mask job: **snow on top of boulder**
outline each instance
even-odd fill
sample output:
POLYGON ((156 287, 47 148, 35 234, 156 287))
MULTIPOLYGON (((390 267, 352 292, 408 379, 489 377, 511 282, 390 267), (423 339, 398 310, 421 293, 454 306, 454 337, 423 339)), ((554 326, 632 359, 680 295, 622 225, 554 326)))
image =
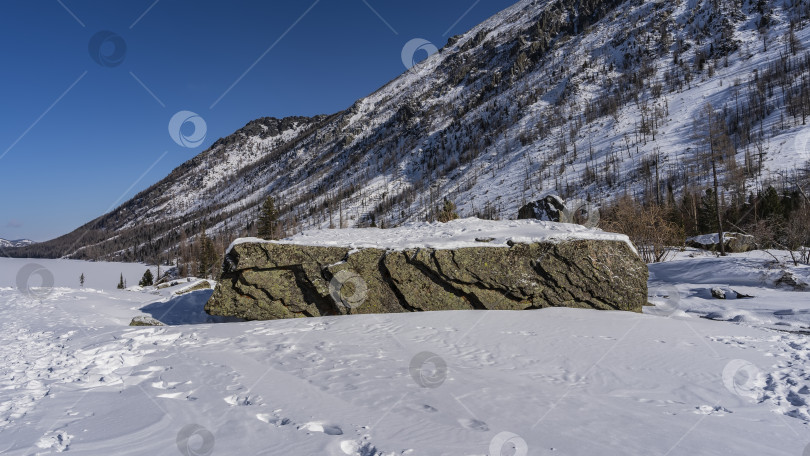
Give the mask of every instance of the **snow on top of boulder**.
POLYGON ((388 250, 402 250, 414 248, 431 248, 444 250, 471 247, 503 247, 513 243, 558 242, 577 240, 597 240, 625 242, 635 252, 634 247, 627 236, 584 227, 580 225, 532 220, 517 220, 497 221, 466 218, 443 223, 436 222, 430 223, 425 222, 409 223, 399 227, 387 229, 371 228, 357 228, 325 230, 310 230, 279 241, 268 241, 256 238, 244 238, 235 240, 228 249, 228 253, 236 244, 251 243, 272 243, 330 247, 373 248, 388 250))
MULTIPOLYGON (((686 238, 686 242, 693 242, 704 245, 711 245, 719 243, 719 233, 712 233, 708 234, 704 234, 686 238)), ((724 240, 728 240, 733 239, 741 234, 734 232, 724 232, 724 240)))

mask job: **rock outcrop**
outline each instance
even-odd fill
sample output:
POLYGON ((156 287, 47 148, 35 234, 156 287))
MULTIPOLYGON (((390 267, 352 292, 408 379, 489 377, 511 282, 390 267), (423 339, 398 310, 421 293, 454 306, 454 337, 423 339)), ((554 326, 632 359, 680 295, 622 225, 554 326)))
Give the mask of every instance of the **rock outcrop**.
POLYGON ((614 240, 583 239, 560 242, 511 243, 500 247, 481 246, 450 249, 416 248, 398 250, 300 245, 285 243, 251 242, 234 245, 226 255, 223 274, 205 308, 209 314, 259 320, 332 315, 475 309, 520 310, 558 306, 639 312, 647 302, 647 267, 627 243, 614 240))
MULTIPOLYGON (((741 253, 757 249, 757 247, 754 236, 732 232, 724 232, 724 239, 725 251, 728 253, 741 253)), ((720 251, 719 235, 716 232, 711 234, 703 235, 687 238, 686 243, 687 246, 712 251, 720 251)))
POLYGON ((555 195, 548 195, 539 200, 531 202, 521 207, 518 212, 517 219, 533 219, 558 222, 563 221, 564 215, 566 209, 564 201, 559 197, 555 195))

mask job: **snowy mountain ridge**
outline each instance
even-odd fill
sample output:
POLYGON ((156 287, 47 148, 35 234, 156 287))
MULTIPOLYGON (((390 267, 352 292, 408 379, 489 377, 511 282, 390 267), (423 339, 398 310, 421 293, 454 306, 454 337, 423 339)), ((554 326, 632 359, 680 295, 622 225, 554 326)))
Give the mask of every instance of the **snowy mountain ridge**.
POLYGON ((9 240, 4 239, 0 237, 0 248, 11 248, 22 247, 35 244, 35 242, 27 239, 9 240))
POLYGON ((204 228, 225 247, 235 237, 251 234, 260 203, 272 195, 281 209, 282 228, 289 234, 309 228, 396 225, 412 221, 434 220, 437 205, 446 197, 457 204, 461 217, 514 218, 520 206, 547 193, 602 202, 626 193, 640 195, 707 185, 708 169, 698 158, 703 146, 699 134, 707 104, 724 119, 735 143, 736 157, 722 169, 724 174, 743 172, 744 188, 754 188, 802 166, 808 160, 810 131, 804 124, 809 105, 801 102, 810 70, 809 5, 795 0, 763 0, 743 3, 702 0, 677 1, 522 0, 464 34, 451 38, 439 52, 341 113, 310 118, 260 119, 223 139, 117 209, 67 235, 39 247, 38 255, 139 260, 174 254, 183 239, 195 237, 204 228))

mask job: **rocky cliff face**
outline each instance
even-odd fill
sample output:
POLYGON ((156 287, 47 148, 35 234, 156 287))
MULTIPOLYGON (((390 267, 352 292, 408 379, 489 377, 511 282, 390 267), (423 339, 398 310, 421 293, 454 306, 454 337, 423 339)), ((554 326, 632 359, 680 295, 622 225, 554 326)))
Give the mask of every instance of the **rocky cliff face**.
POLYGON ((559 306, 640 312, 647 301, 647 266, 626 243, 618 241, 592 240, 573 240, 564 242, 538 242, 499 247, 470 247, 451 249, 416 248, 397 251, 372 248, 324 247, 274 243, 246 243, 235 245, 226 256, 224 273, 205 309, 209 314, 259 320, 334 315, 423 311, 485 309, 496 310, 520 310, 559 306))

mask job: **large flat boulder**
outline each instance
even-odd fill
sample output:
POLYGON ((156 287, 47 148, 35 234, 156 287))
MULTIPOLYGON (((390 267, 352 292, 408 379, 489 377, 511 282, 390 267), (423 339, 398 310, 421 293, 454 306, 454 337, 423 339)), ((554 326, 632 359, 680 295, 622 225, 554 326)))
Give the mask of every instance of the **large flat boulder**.
POLYGON ((588 229, 575 225, 535 221, 499 222, 465 219, 443 224, 418 224, 388 230, 359 229, 311 231, 284 241, 270 242, 254 239, 240 240, 230 247, 226 255, 223 275, 205 309, 209 314, 259 320, 332 315, 475 309, 520 310, 559 306, 640 312, 647 301, 647 267, 624 236, 588 229))

